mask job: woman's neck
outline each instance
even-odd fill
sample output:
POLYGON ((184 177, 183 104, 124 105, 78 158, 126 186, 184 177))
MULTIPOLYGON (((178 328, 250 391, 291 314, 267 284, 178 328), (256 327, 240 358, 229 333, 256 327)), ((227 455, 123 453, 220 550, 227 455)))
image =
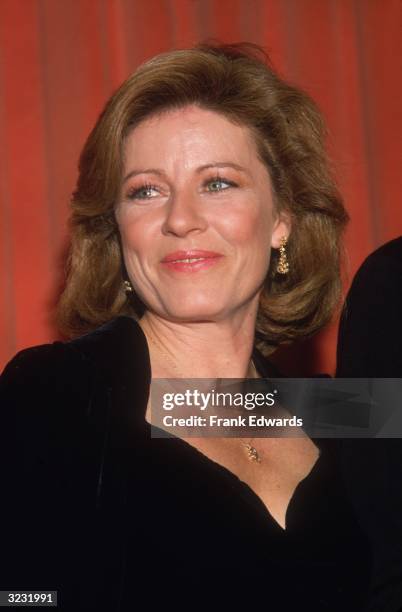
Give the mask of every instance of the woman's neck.
POLYGON ((139 323, 147 339, 150 356, 152 373, 152 378, 252 378, 257 375, 251 361, 254 340, 255 316, 246 316, 240 321, 231 321, 178 323, 166 320, 151 313, 147 312, 139 323))

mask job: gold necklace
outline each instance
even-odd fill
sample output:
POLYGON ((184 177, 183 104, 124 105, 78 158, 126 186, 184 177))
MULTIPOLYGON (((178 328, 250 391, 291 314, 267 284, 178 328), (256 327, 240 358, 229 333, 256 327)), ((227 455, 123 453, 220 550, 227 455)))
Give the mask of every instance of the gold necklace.
POLYGON ((247 443, 241 440, 242 445, 246 448, 246 451, 248 459, 253 462, 259 463, 263 462, 257 450, 250 444, 251 440, 247 443))
MULTIPOLYGON (((257 450, 254 446, 251 445, 251 439, 247 442, 243 441, 245 440, 240 439, 241 444, 245 447, 247 455, 247 458, 251 461, 255 463, 259 463, 263 462, 257 450)), ((259 379, 259 375, 253 359, 251 359, 251 363, 254 370, 254 377, 259 379)))
MULTIPOLYGON (((249 460, 255 463, 261 463, 262 460, 256 448, 251 445, 251 438, 248 443, 240 438, 240 444, 246 449, 247 457, 249 460)), ((176 363, 174 363, 172 358, 168 355, 163 346, 148 330, 147 335, 153 344, 158 348, 161 353, 163 357, 167 358, 171 366, 176 372, 180 373, 176 363)), ((259 375, 253 359, 251 359, 251 363, 253 371, 253 378, 259 378, 259 375)))

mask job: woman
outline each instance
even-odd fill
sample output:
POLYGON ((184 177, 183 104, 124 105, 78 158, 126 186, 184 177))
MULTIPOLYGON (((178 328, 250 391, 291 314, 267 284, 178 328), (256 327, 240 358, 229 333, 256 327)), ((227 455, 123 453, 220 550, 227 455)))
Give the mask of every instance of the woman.
POLYGON ((151 378, 223 378, 268 377, 275 373, 266 358, 281 343, 312 335, 328 321, 339 296, 339 237, 347 217, 329 171, 323 145, 324 127, 318 111, 307 95, 283 81, 250 45, 200 47, 163 54, 142 65, 111 98, 86 143, 80 161, 78 185, 72 203, 72 242, 68 279, 59 310, 60 324, 75 339, 23 350, 6 367, 1 383, 7 501, 3 510, 7 529, 1 589, 58 589, 62 609, 131 610, 141 596, 168 598, 177 607, 203 602, 213 605, 257 604, 262 596, 271 608, 289 610, 297 603, 310 610, 360 610, 366 599, 371 562, 369 544, 345 488, 331 442, 303 437, 282 439, 190 438, 151 439, 149 392, 151 378))

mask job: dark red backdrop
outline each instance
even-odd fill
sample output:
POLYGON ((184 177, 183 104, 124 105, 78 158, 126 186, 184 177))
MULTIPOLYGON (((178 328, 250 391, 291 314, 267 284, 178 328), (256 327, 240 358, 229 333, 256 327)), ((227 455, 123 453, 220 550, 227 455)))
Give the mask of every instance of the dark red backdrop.
MULTIPOLYGON (((20 348, 57 338, 48 316, 58 292, 67 237, 68 200, 75 183, 77 158, 85 138, 108 96, 141 61, 159 52, 189 45, 211 36, 226 42, 249 40, 265 46, 278 70, 293 82, 303 87, 317 100, 326 117, 330 129, 329 147, 352 220, 346 237, 349 256, 349 280, 367 254, 382 243, 402 233, 401 176, 401 111, 402 3, 398 0, 73 0, 0 0, 0 142, 1 146, 0 187, 1 206, 0 219, 0 367, 20 348)), ((315 340, 295 348, 291 372, 334 371, 336 322, 315 340)))

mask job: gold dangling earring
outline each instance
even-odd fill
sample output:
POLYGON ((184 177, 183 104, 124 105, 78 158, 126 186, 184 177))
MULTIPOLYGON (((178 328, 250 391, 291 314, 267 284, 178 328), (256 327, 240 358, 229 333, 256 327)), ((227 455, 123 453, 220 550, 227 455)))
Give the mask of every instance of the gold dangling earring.
POLYGON ((289 271, 289 263, 287 259, 286 251, 287 237, 283 236, 280 241, 280 244, 279 249, 280 255, 277 267, 277 273, 280 274, 284 275, 288 273, 289 271))
POLYGON ((126 294, 133 293, 133 288, 131 284, 128 280, 124 280, 123 284, 124 288, 124 290, 126 294))

